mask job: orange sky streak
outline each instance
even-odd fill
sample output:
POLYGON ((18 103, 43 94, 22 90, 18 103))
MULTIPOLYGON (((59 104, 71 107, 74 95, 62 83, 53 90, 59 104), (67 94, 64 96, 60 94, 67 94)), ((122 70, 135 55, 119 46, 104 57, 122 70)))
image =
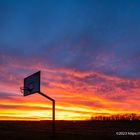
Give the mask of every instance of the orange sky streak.
MULTIPOLYGON (((80 72, 67 69, 63 69, 55 70, 46 69, 42 75, 42 91, 56 100, 56 119, 61 120, 67 120, 71 119, 75 120, 79 119, 81 120, 88 119, 92 116, 97 115, 101 115, 123 113, 135 113, 140 114, 139 97, 139 80, 131 80, 113 76, 111 76, 95 72, 80 72), (107 85, 101 81, 102 82, 97 82, 93 84, 87 82, 91 81, 84 81, 86 77, 91 76, 89 75, 94 75, 96 79, 94 80, 98 80, 102 79, 108 81, 107 86, 110 86, 111 92, 106 90, 101 88, 107 85), (129 84, 128 87, 123 87, 124 82, 129 84), (68 80, 64 83, 63 80, 68 80), (133 86, 130 87, 132 82, 133 86), (132 98, 128 97, 128 93, 130 97, 132 98), (131 93, 128 92, 131 91, 131 93)), ((27 97, 23 97, 18 88, 22 85, 22 81, 15 80, 15 82, 13 77, 8 79, 14 81, 11 83, 6 83, 4 82, 0 84, 1 90, 2 88, 3 95, 0 100, 1 104, 0 109, 0 119, 25 119, 29 120, 51 119, 51 102, 37 94, 31 95, 27 97)), ((23 75, 17 78, 21 80, 21 77, 26 77, 23 75)))

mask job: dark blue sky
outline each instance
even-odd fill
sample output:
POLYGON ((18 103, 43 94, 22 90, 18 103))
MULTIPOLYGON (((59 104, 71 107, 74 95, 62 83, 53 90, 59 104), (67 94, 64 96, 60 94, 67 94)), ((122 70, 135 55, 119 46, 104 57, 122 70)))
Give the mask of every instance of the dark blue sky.
POLYGON ((32 65, 36 63, 36 61, 44 65, 48 65, 52 68, 66 68, 81 71, 96 71, 112 75, 130 78, 140 78, 140 4, 140 0, 19 0, 0 0, 0 65, 8 66, 9 64, 13 64, 20 60, 23 66, 31 64, 32 65))

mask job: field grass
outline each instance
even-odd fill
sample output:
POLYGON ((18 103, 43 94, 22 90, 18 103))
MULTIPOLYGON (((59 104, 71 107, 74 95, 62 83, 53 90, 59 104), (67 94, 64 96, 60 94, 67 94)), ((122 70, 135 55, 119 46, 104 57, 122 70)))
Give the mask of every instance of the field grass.
MULTIPOLYGON (((60 121, 56 121, 56 134, 55 139, 58 140, 102 140, 106 139, 111 140, 129 140, 133 139, 136 140, 140 140, 140 121, 107 121, 60 121), (120 133, 116 134, 116 132, 126 132, 124 133, 120 133)), ((0 121, 0 140, 50 140, 54 138, 52 138, 51 127, 51 122, 49 121, 0 121)))

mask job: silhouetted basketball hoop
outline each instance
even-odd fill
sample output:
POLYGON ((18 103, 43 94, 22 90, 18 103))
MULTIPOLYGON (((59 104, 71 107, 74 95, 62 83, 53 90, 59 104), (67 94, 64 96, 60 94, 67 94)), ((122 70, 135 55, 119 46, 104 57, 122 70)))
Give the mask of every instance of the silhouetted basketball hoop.
POLYGON ((29 92, 31 95, 32 89, 28 88, 20 87, 20 91, 23 95, 25 91, 26 92, 29 92))
POLYGON ((39 71, 25 78, 24 79, 24 86, 22 87, 20 87, 21 94, 22 92, 24 96, 26 96, 36 93, 38 93, 48 99, 52 101, 52 133, 54 138, 55 136, 55 100, 41 92, 40 89, 40 74, 41 72, 39 71))

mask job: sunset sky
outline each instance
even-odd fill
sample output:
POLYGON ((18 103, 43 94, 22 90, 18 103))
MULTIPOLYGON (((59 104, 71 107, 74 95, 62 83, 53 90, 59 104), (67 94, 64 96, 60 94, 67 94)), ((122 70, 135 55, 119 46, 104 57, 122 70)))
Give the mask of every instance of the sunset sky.
POLYGON ((135 113, 140 114, 140 0, 0 0, 0 120, 11 119, 18 120, 22 119, 29 120, 51 119, 51 102, 38 94, 34 94, 29 96, 24 97, 20 91, 20 87, 23 86, 23 79, 33 73, 37 71, 41 70, 41 91, 56 100, 56 119, 61 120, 67 120, 71 119, 75 120, 79 119, 84 120, 96 115, 106 115, 128 113, 135 113))

